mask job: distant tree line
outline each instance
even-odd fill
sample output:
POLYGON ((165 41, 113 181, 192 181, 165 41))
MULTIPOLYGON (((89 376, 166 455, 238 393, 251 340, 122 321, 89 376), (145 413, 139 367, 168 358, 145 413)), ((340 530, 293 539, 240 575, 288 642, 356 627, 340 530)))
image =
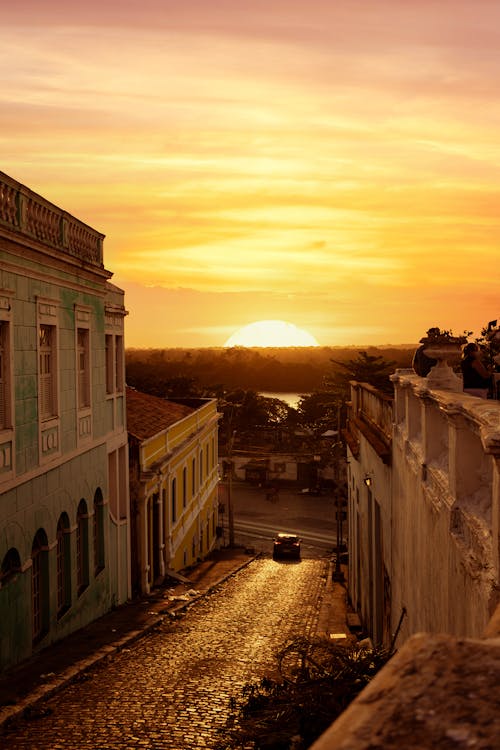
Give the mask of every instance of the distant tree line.
MULTIPOLYGON (((235 347, 231 348, 197 349, 128 349, 126 353, 127 383, 141 390, 158 395, 201 395, 220 396, 229 391, 240 388, 253 391, 290 392, 301 394, 310 393, 323 387, 325 379, 335 372, 343 372, 348 364, 358 353, 356 349, 347 347, 277 348, 254 348, 235 347)), ((367 356, 393 361, 395 367, 406 367, 410 365, 414 348, 375 347, 364 350, 367 356)))
POLYGON ((172 399, 191 396, 217 398, 222 416, 219 432, 221 444, 227 443, 233 433, 248 444, 258 441, 268 446, 270 440, 276 447, 292 449, 297 442, 303 443, 305 433, 314 441, 327 429, 339 430, 345 419, 345 405, 350 395, 350 381, 366 382, 387 393, 392 393, 392 384, 389 378, 396 368, 410 366, 414 348, 371 349, 357 352, 352 348, 255 349, 243 348, 188 350, 128 350, 126 354, 127 383, 141 391, 172 399), (282 399, 261 395, 265 391, 274 393, 289 392, 300 394, 298 409, 293 409, 282 399))

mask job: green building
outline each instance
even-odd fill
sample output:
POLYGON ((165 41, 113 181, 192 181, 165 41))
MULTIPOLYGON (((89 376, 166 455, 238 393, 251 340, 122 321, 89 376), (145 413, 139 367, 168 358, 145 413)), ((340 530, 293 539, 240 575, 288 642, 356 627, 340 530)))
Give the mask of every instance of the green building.
POLYGON ((103 236, 0 171, 0 670, 6 669, 97 618, 130 596, 130 549, 128 471, 124 361, 124 293, 109 282, 112 274, 103 267, 103 236))

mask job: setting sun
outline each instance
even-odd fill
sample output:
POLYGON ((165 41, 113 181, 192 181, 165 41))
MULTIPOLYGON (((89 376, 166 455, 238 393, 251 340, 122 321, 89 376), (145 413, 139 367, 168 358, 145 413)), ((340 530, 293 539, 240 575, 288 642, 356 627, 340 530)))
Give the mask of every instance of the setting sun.
POLYGON ((226 340, 224 347, 240 346, 245 347, 312 347, 319 346, 318 341, 310 334, 306 331, 288 322, 277 320, 264 320, 249 324, 239 329, 226 340))
MULTIPOLYGON (((401 344, 418 341, 431 326, 478 332, 490 319, 500 317, 497 266, 500 231, 498 163, 498 82, 500 78, 500 3, 384 0, 377 2, 198 0, 97 1, 28 0, 2 5, 2 171, 104 235, 105 262, 115 285, 125 290, 128 311, 126 340, 129 347, 217 347, 247 322, 276 319, 310 327, 322 346, 401 344)), ((283 346, 297 345, 278 330, 276 336, 283 346)))

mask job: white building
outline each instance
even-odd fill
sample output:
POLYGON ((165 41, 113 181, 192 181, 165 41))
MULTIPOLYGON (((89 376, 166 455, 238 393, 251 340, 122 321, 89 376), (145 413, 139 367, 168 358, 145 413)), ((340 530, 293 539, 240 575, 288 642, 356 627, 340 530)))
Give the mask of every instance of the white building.
POLYGON ((349 596, 373 642, 389 645, 395 635, 399 644, 415 633, 423 631, 473 637, 482 635, 499 601, 500 402, 472 397, 460 392, 431 389, 427 380, 416 375, 413 370, 398 370, 393 377, 395 392, 394 402, 365 384, 352 384, 347 431, 349 474, 349 596))

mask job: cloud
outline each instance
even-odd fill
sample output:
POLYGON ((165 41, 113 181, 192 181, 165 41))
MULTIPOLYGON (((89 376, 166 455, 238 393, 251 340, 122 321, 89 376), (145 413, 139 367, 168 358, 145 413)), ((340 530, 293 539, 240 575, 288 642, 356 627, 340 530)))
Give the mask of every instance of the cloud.
POLYGON ((289 319, 308 330, 357 330, 369 317, 372 334, 402 337, 438 312, 462 320, 467 299, 473 316, 496 317, 490 309, 497 284, 491 271, 498 253, 498 167, 500 6, 492 1, 444 0, 354 2, 206 0, 107 0, 82 4, 29 0, 3 8, 0 53, 0 144, 3 170, 105 234, 105 263, 131 290, 130 332, 136 337, 153 335, 146 321, 155 297, 146 285, 192 289, 187 298, 174 291, 162 293, 162 306, 169 310, 169 337, 190 336, 206 327, 206 340, 219 329, 267 318, 289 319), (429 293, 425 303, 436 311, 419 310, 422 289, 429 293))

